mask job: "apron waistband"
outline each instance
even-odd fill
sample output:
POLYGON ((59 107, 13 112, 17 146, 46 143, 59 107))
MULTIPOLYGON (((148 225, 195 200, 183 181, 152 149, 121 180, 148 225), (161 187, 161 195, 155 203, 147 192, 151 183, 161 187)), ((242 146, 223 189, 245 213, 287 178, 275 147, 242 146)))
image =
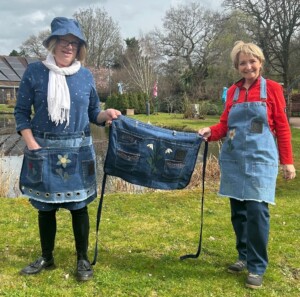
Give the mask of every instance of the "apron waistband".
POLYGON ((90 131, 69 132, 63 133, 44 132, 43 132, 34 130, 32 132, 34 137, 53 140, 62 140, 67 139, 82 138, 89 137, 90 135, 90 131))

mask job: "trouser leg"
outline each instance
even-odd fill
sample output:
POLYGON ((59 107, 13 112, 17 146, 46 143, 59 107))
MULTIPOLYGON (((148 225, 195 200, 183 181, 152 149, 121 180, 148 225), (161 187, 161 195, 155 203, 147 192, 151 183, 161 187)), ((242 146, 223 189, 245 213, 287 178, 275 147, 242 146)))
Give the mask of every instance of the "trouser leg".
POLYGON ((56 229, 56 210, 52 210, 54 211, 39 211, 38 214, 38 222, 39 226, 40 238, 42 252, 42 256, 48 261, 53 258, 53 253, 55 241, 56 229))
POLYGON ((264 202, 248 201, 247 204, 247 216, 248 220, 247 229, 248 238, 247 245, 247 265, 249 272, 257 274, 264 274, 268 264, 268 258, 267 249, 269 234, 270 224, 270 220, 268 204, 264 202))
POLYGON ((235 200, 237 199, 230 199, 231 211, 231 220, 232 224, 236 237, 236 248, 238 252, 239 261, 240 260, 246 261, 247 259, 247 210, 246 203, 243 201, 235 200))
POLYGON ((78 260, 82 260, 82 259, 86 260, 88 259, 87 254, 88 247, 89 229, 89 219, 87 207, 77 210, 75 210, 71 211, 72 217, 72 223, 75 240, 75 244, 77 253, 77 258, 78 260))

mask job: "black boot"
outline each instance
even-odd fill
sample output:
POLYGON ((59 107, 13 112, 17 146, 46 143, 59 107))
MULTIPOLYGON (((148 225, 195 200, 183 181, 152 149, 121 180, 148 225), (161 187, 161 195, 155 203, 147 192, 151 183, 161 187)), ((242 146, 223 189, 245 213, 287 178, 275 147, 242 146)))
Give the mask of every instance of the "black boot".
POLYGON ((35 262, 31 263, 19 272, 22 274, 36 274, 40 272, 44 269, 54 268, 54 262, 53 253, 54 245, 56 230, 56 210, 52 211, 39 211, 38 216, 39 230, 40 236, 40 240, 42 252, 42 256, 38 258, 35 262))
POLYGON ((88 247, 89 227, 89 218, 88 214, 87 207, 81 208, 83 209, 75 210, 71 211, 72 217, 72 222, 76 248, 77 254, 77 265, 76 276, 79 281, 86 281, 92 278, 93 274, 92 267, 88 259, 87 254, 88 247))

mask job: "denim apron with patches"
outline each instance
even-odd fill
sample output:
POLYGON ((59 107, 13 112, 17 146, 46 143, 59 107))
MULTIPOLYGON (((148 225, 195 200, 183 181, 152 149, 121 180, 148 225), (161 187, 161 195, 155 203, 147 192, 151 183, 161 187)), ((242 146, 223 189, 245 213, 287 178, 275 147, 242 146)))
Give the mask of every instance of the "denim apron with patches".
MULTIPOLYGON (((96 264, 98 249, 99 228, 103 203, 106 180, 107 175, 119 177, 126 181, 134 184, 163 190, 182 189, 188 185, 196 163, 199 151, 203 138, 197 133, 173 131, 148 124, 124 116, 120 116, 112 122, 109 133, 109 145, 104 166, 104 173, 101 194, 97 213, 96 234, 96 242, 94 259, 92 265, 96 264)), ((203 156, 202 179, 201 223, 198 250, 195 254, 182 255, 181 259, 192 258, 198 257, 201 251, 203 216, 204 194, 204 184, 206 161, 208 146, 206 141, 203 156)))
POLYGON ((278 153, 275 139, 269 127, 268 121, 266 100, 267 95, 266 88, 266 80, 261 77, 260 88, 260 101, 256 102, 252 102, 236 103, 239 96, 239 88, 236 88, 233 101, 234 103, 229 113, 228 120, 228 130, 225 142, 223 143, 219 159, 221 174, 220 190, 219 195, 226 196, 240 200, 248 200, 263 201, 268 203, 275 204, 275 194, 276 180, 278 172, 278 153))
POLYGON ((62 203, 83 201, 93 195, 96 196, 96 181, 95 154, 91 136, 87 133, 82 132, 68 133, 41 133, 33 130, 34 139, 40 144, 41 148, 36 150, 29 150, 25 148, 22 168, 20 178, 20 188, 22 193, 34 200, 45 203, 62 203))
POLYGON ((162 128, 148 124, 123 116, 119 116, 118 119, 113 121, 110 131, 109 141, 109 145, 104 166, 104 170, 107 174, 119 177, 131 183, 143 186, 160 189, 181 189, 187 186, 190 180, 191 175, 194 169, 202 139, 197 133, 180 132, 162 128))

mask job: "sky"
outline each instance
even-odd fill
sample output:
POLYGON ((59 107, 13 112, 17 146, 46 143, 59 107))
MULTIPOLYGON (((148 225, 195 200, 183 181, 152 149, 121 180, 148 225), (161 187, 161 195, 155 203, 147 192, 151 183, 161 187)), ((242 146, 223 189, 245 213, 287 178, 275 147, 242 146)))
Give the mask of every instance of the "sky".
POLYGON ((146 33, 152 30, 156 27, 161 28, 163 19, 167 10, 180 4, 186 4, 190 2, 200 3, 204 8, 214 10, 221 9, 222 0, 49 0, 1 0, 0 11, 0 55, 9 55, 12 50, 20 51, 19 46, 32 35, 36 35, 40 32, 49 29, 51 22, 54 17, 61 16, 72 18, 73 14, 81 9, 93 8, 97 7, 105 10, 112 19, 119 25, 121 34, 123 39, 135 37, 138 38, 141 33, 146 33))

